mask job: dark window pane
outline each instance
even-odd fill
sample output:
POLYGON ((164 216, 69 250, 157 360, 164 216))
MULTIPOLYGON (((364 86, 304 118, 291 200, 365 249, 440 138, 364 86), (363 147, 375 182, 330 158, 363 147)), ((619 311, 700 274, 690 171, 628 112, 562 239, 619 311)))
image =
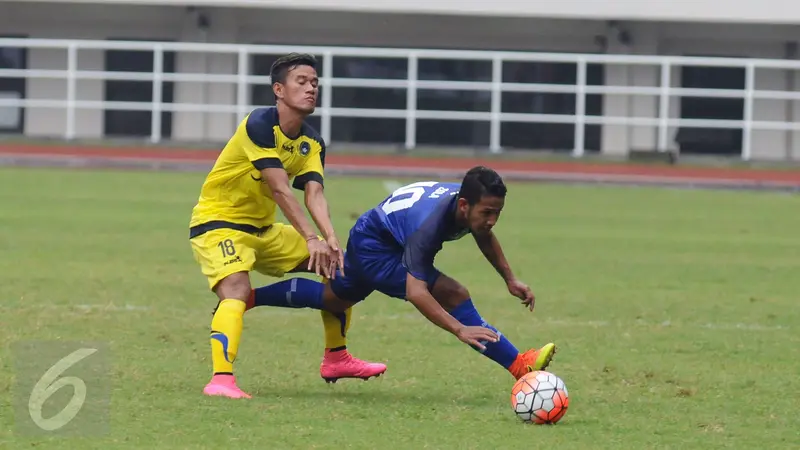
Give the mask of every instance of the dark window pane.
MULTIPOLYGON (((503 63, 503 82, 518 83, 568 84, 577 84, 577 63, 528 62, 508 61, 503 63)), ((587 85, 603 85, 605 66, 601 64, 587 64, 587 85)))
POLYGON ((596 153, 601 151, 601 147, 602 125, 584 125, 584 149, 587 153, 590 152, 596 153))
POLYGON ((577 66, 573 63, 524 62, 510 61, 503 63, 503 81, 515 83, 536 83, 559 84, 575 84, 577 80, 577 66))
POLYGON ((250 92, 251 100, 251 104, 258 106, 275 106, 275 97, 273 91, 272 86, 268 84, 252 84, 250 92))
POLYGON ((489 143, 490 123, 486 121, 439 120, 418 119, 416 123, 416 139, 418 145, 455 146, 482 147, 488 147, 489 143))
MULTIPOLYGON (((601 64, 587 64, 587 83, 585 84, 592 86, 605 85, 605 65, 601 64)), ((577 83, 577 76, 576 81, 577 83)))
POLYGON ((322 133, 321 126, 321 117, 319 113, 315 113, 314 115, 308 116, 305 120, 307 124, 314 128, 317 132, 322 133))
MULTIPOLYGON (((502 123, 501 128, 501 146, 508 148, 553 150, 558 151, 571 151, 574 147, 575 124, 536 123, 502 123)), ((501 102, 501 111, 510 113, 570 115, 576 114, 576 94, 566 93, 531 92, 503 92, 501 102)), ((577 83, 577 64, 571 63, 527 62, 505 62, 503 69, 503 81, 509 83, 526 83, 572 85, 577 83)), ((598 125, 585 125, 585 151, 600 151, 602 126, 598 125)), ((604 65, 590 63, 587 67, 586 80, 587 85, 604 85, 604 65)), ((598 94, 586 95, 585 115, 602 115, 603 96, 598 94)))
POLYGON ((502 97, 501 108, 502 112, 515 113, 538 114, 553 114, 570 115, 575 113, 575 94, 551 93, 509 92, 503 92, 502 97))
MULTIPOLYGON (((699 154, 718 154, 737 155, 741 153, 743 138, 743 132, 741 128, 680 127, 675 138, 682 153, 699 154)), ((743 120, 744 115, 744 99, 681 96, 680 113, 681 118, 691 119, 743 120)), ((686 66, 681 69, 681 86, 687 88, 714 89, 745 89, 745 69, 736 67, 708 67, 686 66)))
MULTIPOLYGON (((0 133, 22 133, 24 129, 24 108, 15 106, 9 106, 7 107, 0 107, 0 133)), ((0 69, 23 69, 27 68, 27 48, 0 47, 0 69)), ((10 78, 8 77, 0 77, 0 97, 21 100, 26 97, 26 77, 21 77, 10 78)), ((5 37, 24 37, 22 36, 2 36, 5 37)))
POLYGON ((574 146, 574 125, 570 124, 536 123, 508 122, 501 124, 501 146, 505 148, 532 149, 561 150, 571 150, 574 146))
POLYGON ((258 75, 269 76, 270 72, 271 66, 274 62, 280 55, 256 54, 251 54, 249 62, 250 75, 258 75))
POLYGON ((334 57, 333 62, 333 69, 334 77, 341 78, 389 79, 408 79, 408 70, 407 59, 377 58, 351 57, 334 57))
MULTIPOLYGON (((506 122, 501 124, 501 146, 508 149, 529 149, 555 151, 572 151, 574 147, 574 138, 575 126, 570 124, 536 123, 506 122)), ((585 152, 599 152, 601 144, 601 125, 584 125, 584 134, 585 152)))
POLYGON ((422 110, 463 111, 490 111, 491 105, 491 93, 487 91, 442 90, 426 89, 419 89, 417 92, 417 109, 422 110))
MULTIPOLYGON (((502 95, 501 108, 502 112, 512 113, 539 114, 550 114, 571 115, 576 113, 576 96, 572 94, 550 93, 512 92, 504 92, 502 95)), ((587 94, 585 97, 585 114, 595 116, 602 115, 602 108, 603 98, 602 94, 587 94)))
MULTIPOLYGON (((151 124, 152 111, 106 109, 104 113, 104 133, 108 136, 148 136, 152 133, 151 124)), ((106 50, 105 55, 105 70, 113 72, 152 72, 154 68, 154 52, 150 51, 122 50, 106 50)), ((105 100, 112 102, 137 102, 148 103, 153 101, 153 83, 149 81, 121 80, 106 80, 105 85, 105 100)), ((168 111, 162 111, 161 124, 161 137, 170 137, 172 133, 172 113, 168 111)), ((175 73, 175 52, 168 51, 163 53, 163 73, 175 73)), ((165 80, 162 84, 162 95, 161 102, 166 103, 172 103, 174 95, 174 82, 165 80)))
POLYGON ((421 59, 418 62, 418 80, 425 80, 471 81, 492 81, 492 61, 455 60, 421 59))
POLYGON ((333 89, 332 107, 351 108, 399 109, 406 109, 407 94, 405 89, 369 88, 360 88, 337 87, 333 89))
POLYGON ((360 118, 336 117, 332 118, 331 140, 337 142, 366 143, 388 143, 397 144, 405 142, 405 135, 406 123, 405 119, 360 118))
POLYGON ((585 111, 586 115, 601 116, 603 111, 603 94, 587 94, 586 97, 585 107, 585 111))
POLYGON ((745 69, 737 67, 714 67, 692 66, 683 66, 681 72, 682 87, 689 88, 716 89, 744 89, 745 81, 745 69))
POLYGON ((0 68, 24 69, 26 64, 26 54, 27 50, 26 48, 6 47, 0 47, 0 68))
POLYGON ((729 98, 703 97, 681 96, 681 117, 687 119, 739 120, 742 120, 744 115, 744 99, 729 98))

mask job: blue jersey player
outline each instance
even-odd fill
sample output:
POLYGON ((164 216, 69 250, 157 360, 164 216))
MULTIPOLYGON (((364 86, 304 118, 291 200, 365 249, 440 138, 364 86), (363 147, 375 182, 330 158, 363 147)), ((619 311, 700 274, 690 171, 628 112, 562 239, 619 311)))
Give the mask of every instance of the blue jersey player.
MULTIPOLYGON (((485 257, 505 280, 510 293, 522 300, 522 304, 533 311, 535 299, 529 287, 515 277, 492 230, 503 209, 507 190, 502 178, 492 169, 480 166, 468 171, 461 183, 419 182, 399 188, 377 206, 362 215, 351 229, 344 261, 344 270, 324 284, 301 278, 295 278, 254 290, 248 306, 277 306, 299 308, 308 307, 340 314, 376 290, 392 297, 408 300, 429 320, 505 368, 517 379, 530 371, 546 369, 556 350, 552 342, 540 348, 521 352, 502 334, 484 320, 475 309, 468 291, 462 284, 435 269, 434 258, 445 242, 456 240, 471 234, 485 257)), ((322 370, 321 376, 333 383, 340 377, 322 370)), ((346 319, 341 331, 344 337, 348 325, 346 319)))

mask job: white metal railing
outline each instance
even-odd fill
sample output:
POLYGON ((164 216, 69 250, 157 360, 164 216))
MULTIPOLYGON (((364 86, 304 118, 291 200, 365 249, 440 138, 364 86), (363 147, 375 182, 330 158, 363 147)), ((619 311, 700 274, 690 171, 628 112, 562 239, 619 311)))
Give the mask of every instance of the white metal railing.
POLYGON ((756 69, 800 70, 800 61, 784 60, 631 55, 539 53, 335 47, 220 44, 173 42, 108 41, 32 39, 0 39, 0 47, 21 47, 31 49, 62 49, 67 51, 67 63, 64 69, 0 69, 0 77, 40 78, 66 80, 66 99, 32 98, 0 99, 0 107, 53 108, 66 110, 66 125, 63 137, 70 140, 76 138, 76 111, 82 109, 152 111, 152 143, 162 140, 161 112, 231 113, 241 117, 254 107, 249 101, 249 89, 251 84, 269 84, 270 77, 249 75, 249 56, 255 54, 278 54, 296 51, 322 55, 321 104, 316 113, 321 116, 323 138, 329 143, 332 117, 393 118, 406 120, 406 148, 416 147, 416 119, 478 120, 490 122, 490 150, 501 152, 501 124, 508 121, 575 124, 573 153, 577 158, 585 152, 584 124, 605 125, 648 126, 657 128, 655 149, 667 150, 670 127, 703 127, 743 129, 742 159, 752 158, 752 130, 800 131, 800 124, 790 120, 776 121, 755 120, 753 103, 755 99, 800 100, 800 93, 781 90, 756 90, 755 85, 756 69), (745 88, 739 90, 673 88, 671 78, 672 68, 687 65, 713 67, 739 67, 745 69, 745 88), (677 96, 689 96, 744 99, 744 120, 680 119, 671 116, 670 99, 677 96), (574 63, 578 69, 576 85, 563 85, 535 83, 510 83, 502 81, 503 61, 574 63), (152 50, 154 71, 150 73, 85 70, 78 70, 78 50, 152 50), (482 82, 418 80, 418 61, 424 58, 492 61, 492 81, 482 82), (408 76, 405 80, 344 78, 332 78, 334 57, 405 58, 408 62, 408 76), (153 82, 152 102, 120 102, 77 99, 77 80, 137 80, 153 82), (501 97, 504 92, 576 93, 575 115, 501 112, 501 97), (332 107, 332 90, 337 87, 380 88, 401 88, 407 90, 406 110, 332 107), (418 110, 417 105, 417 89, 488 91, 491 96, 491 109, 487 112, 418 110), (236 85, 235 96, 226 104, 161 102, 163 82, 176 82, 230 83, 236 85), (639 117, 604 115, 586 115, 586 96, 590 94, 607 94, 657 97, 659 106, 652 117, 639 117), (237 55, 238 61, 231 74, 181 73, 163 73, 164 54, 168 51, 237 55), (660 67, 658 86, 587 85, 587 64, 646 66, 660 67))

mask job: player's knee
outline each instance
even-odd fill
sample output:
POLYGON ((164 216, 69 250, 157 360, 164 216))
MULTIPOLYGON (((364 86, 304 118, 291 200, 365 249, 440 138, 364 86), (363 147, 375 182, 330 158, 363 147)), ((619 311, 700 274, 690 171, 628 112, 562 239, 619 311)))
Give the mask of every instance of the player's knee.
POLYGON ((329 283, 326 283, 323 292, 323 306, 324 310, 334 313, 341 313, 355 305, 355 302, 344 300, 338 297, 333 291, 329 283))
POLYGON ((454 309, 470 298, 470 294, 466 287, 459 285, 453 288, 450 292, 448 297, 447 308, 448 311, 454 309))
POLYGON ((470 298, 470 294, 467 288, 453 279, 444 275, 441 275, 436 282, 432 293, 438 302, 448 311, 454 309, 462 303, 470 298))
POLYGON ((239 272, 230 275, 221 280, 216 286, 214 290, 220 300, 229 299, 238 299, 246 302, 252 291, 249 276, 248 272, 239 272))

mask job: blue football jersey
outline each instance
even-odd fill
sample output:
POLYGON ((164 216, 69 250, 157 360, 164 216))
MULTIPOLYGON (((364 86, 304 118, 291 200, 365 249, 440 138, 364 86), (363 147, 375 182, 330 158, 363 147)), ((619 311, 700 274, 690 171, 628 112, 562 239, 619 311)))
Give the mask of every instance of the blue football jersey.
POLYGON ((418 279, 425 280, 428 273, 432 269, 435 256, 441 249, 444 242, 459 239, 469 233, 469 229, 460 227, 455 222, 455 212, 460 184, 428 181, 410 184, 397 189, 376 207, 362 216, 360 227, 376 236, 381 236, 385 239, 391 239, 403 249, 402 263, 409 272, 418 279))

